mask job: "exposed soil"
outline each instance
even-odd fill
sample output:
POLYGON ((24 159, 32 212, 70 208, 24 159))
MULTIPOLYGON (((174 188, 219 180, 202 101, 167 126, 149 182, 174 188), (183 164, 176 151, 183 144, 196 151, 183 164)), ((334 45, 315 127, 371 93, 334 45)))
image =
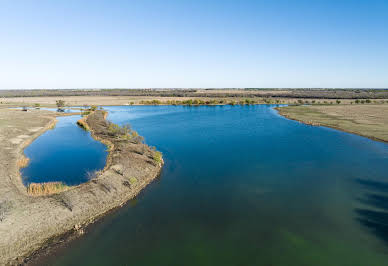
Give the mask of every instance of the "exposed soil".
POLYGON ((155 163, 152 157, 152 151, 147 145, 133 141, 117 139, 109 134, 107 129, 108 123, 105 119, 103 111, 98 111, 89 116, 86 120, 94 136, 104 142, 109 144, 111 148, 106 167, 102 173, 90 181, 55 195, 34 197, 27 195, 25 187, 22 183, 17 163, 23 154, 23 148, 35 138, 52 126, 55 120, 55 113, 43 111, 35 111, 23 112, 19 110, 0 109, 0 243, 0 265, 14 265, 26 263, 29 259, 48 247, 57 243, 68 237, 83 234, 83 227, 94 221, 110 210, 123 204, 135 196, 160 173, 162 164, 155 163))

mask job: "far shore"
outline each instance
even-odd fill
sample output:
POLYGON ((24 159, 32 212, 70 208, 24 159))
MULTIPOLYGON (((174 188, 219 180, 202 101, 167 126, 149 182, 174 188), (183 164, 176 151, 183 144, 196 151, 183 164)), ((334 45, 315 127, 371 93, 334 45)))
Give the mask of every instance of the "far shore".
POLYGON ((279 107, 275 108, 279 114, 287 118, 301 122, 308 125, 317 126, 323 126, 362 136, 369 138, 373 140, 388 143, 388 105, 372 105, 342 105, 310 106, 295 106, 279 107))
POLYGON ((227 105, 236 105, 267 104, 279 104, 300 105, 304 104, 323 105, 336 105, 340 103, 340 105, 383 104, 388 105, 388 98, 379 98, 357 99, 347 98, 343 99, 329 98, 289 97, 260 97, 248 94, 245 95, 223 96, 209 94, 203 97, 199 92, 193 96, 182 96, 178 97, 162 96, 56 96, 34 97, 14 97, 0 98, 0 107, 33 107, 35 106, 55 108, 57 99, 65 101, 67 107, 80 107, 93 105, 100 106, 116 106, 139 105, 227 105))

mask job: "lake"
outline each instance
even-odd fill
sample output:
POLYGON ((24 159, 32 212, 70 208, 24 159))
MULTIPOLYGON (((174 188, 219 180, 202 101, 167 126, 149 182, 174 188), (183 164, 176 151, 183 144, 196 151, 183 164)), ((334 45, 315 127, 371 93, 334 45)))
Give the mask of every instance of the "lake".
MULTIPOLYGON (((129 123, 144 137, 147 144, 155 146, 163 153, 165 164, 161 176, 144 190, 138 197, 89 228, 86 235, 74 241, 47 259, 46 263, 52 265, 290 265, 388 265, 388 145, 350 134, 326 128, 309 126, 280 117, 272 106, 257 105, 253 106, 129 106, 105 107, 109 112, 108 119, 119 124, 129 123)), ((55 168, 58 161, 66 160, 59 154, 57 159, 50 161, 55 168)), ((80 163, 72 158, 71 163, 80 163)), ((75 147, 68 147, 69 153, 75 147)), ((89 160, 102 160, 96 157, 89 160)))

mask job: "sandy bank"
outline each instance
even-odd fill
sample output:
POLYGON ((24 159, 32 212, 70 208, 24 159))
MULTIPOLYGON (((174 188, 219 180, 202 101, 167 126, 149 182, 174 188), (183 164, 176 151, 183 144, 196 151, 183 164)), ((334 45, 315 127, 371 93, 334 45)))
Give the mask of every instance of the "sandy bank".
POLYGON ((144 144, 116 139, 108 134, 106 128, 108 124, 102 112, 96 112, 86 120, 96 138, 113 143, 106 168, 103 173, 90 181, 58 194, 47 196, 34 197, 27 195, 26 190, 21 180, 17 163, 25 146, 51 126, 55 120, 55 113, 42 111, 23 112, 16 110, 0 109, 0 246, 0 265, 22 263, 37 250, 59 240, 65 234, 76 232, 80 234, 83 232, 82 227, 90 223, 108 211, 121 205, 135 196, 160 173, 162 165, 154 162, 152 158, 152 150, 144 144))

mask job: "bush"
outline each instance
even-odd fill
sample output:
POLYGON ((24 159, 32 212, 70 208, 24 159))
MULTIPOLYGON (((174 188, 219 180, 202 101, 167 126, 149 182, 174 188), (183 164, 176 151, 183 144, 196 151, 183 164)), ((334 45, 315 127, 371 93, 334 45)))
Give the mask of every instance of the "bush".
POLYGON ((63 100, 57 100, 56 103, 56 107, 57 105, 58 109, 63 108, 65 105, 65 101, 63 100))
POLYGON ((336 102, 338 104, 342 103, 341 102, 341 101, 337 99, 336 102))
POLYGON ((162 161, 162 153, 158 151, 153 151, 153 158, 156 163, 160 164, 162 161))
POLYGON ((143 142, 144 138, 141 136, 139 136, 137 132, 133 130, 131 130, 131 128, 129 124, 125 124, 121 127, 118 125, 110 122, 108 128, 108 135, 112 136, 113 138, 117 138, 117 139, 130 141, 133 143, 139 144, 143 142))

